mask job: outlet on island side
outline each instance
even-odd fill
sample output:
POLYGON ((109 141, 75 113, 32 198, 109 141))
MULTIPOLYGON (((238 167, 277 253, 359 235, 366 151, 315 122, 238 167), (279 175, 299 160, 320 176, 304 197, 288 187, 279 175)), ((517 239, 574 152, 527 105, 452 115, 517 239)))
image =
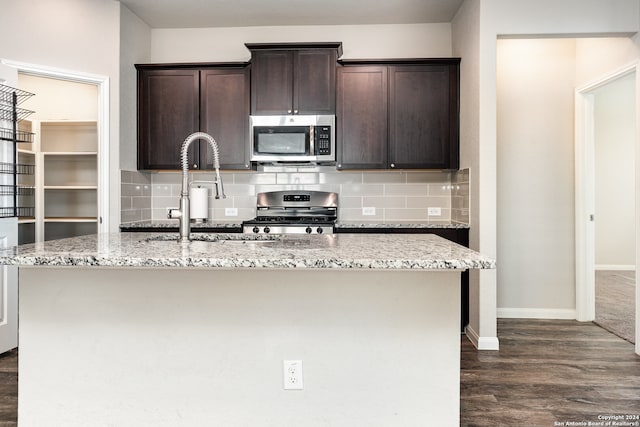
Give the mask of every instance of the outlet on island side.
POLYGON ((285 390, 303 390, 303 381, 302 360, 283 360, 283 382, 285 390))

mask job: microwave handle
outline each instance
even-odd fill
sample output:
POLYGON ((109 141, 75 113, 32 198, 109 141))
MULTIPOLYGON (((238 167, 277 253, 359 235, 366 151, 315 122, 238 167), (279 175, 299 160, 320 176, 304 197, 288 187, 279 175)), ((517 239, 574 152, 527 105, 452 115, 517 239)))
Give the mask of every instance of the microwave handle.
POLYGON ((314 125, 310 125, 309 136, 309 147, 310 155, 314 156, 316 154, 315 145, 315 129, 314 131, 315 126, 314 125))

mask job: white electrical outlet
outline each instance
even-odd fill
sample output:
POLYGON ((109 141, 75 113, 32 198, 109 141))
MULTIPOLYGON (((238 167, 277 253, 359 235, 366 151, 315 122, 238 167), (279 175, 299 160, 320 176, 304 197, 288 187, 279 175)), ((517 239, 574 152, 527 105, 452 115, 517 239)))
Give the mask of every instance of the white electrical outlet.
POLYGON ((284 390, 303 390, 303 381, 302 360, 283 360, 283 374, 284 390))
POLYGON ((376 215, 376 208, 374 207, 363 207, 362 210, 362 215, 365 216, 372 216, 376 215))
POLYGON ((428 216, 440 216, 442 215, 440 207, 429 207, 428 210, 428 216))
POLYGON ((229 216, 234 217, 238 216, 238 209, 236 208, 225 208, 225 216, 229 216))

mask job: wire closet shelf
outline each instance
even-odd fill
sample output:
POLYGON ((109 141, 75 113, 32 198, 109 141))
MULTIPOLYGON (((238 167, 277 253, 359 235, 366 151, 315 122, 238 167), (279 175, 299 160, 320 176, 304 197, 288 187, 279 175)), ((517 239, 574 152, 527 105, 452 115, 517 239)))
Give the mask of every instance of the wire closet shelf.
POLYGON ((34 175, 35 165, 18 163, 17 149, 17 143, 32 143, 34 134, 19 128, 19 122, 35 112, 17 106, 34 95, 30 92, 0 84, 0 140, 9 142, 13 144, 12 149, 13 153, 11 161, 7 159, 0 163, 0 175, 12 177, 11 181, 3 180, 0 186, 0 199, 3 203, 0 207, 0 217, 32 217, 34 213, 34 206, 25 206, 25 197, 32 198, 34 193, 33 186, 21 185, 18 179, 18 175, 34 175))

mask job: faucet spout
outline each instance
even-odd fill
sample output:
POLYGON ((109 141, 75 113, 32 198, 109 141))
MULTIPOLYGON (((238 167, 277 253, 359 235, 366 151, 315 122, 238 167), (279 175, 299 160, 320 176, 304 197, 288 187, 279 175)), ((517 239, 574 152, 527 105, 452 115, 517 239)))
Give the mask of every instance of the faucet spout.
POLYGON ((180 201, 180 208, 177 210, 169 210, 169 218, 178 218, 180 221, 178 243, 186 243, 190 242, 190 205, 188 183, 188 151, 190 144, 199 139, 203 139, 207 141, 213 152, 213 164, 215 171, 215 179, 216 199, 222 198, 226 198, 222 181, 219 170, 220 169, 218 144, 212 136, 203 132, 195 132, 188 136, 182 143, 180 156, 182 172, 182 183, 180 201))

